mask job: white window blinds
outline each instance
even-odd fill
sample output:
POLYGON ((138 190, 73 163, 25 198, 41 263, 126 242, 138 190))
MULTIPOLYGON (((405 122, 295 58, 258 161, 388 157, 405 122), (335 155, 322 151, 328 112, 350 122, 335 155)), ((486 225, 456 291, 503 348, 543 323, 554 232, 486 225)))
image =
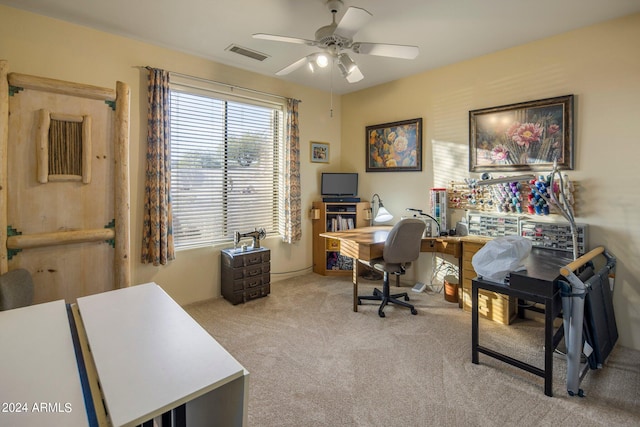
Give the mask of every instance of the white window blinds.
POLYGON ((171 87, 171 191, 173 214, 173 234, 176 249, 202 246, 232 241, 235 230, 244 232, 263 227, 267 234, 277 232, 278 192, 278 149, 282 141, 283 117, 283 106, 240 99, 232 99, 220 93, 171 87))

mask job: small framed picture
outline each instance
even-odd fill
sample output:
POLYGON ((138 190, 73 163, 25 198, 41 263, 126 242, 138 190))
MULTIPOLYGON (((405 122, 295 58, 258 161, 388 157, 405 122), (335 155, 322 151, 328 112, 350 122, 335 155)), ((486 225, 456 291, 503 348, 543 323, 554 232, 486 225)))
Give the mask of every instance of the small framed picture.
POLYGON ((329 163, 330 150, 329 143, 321 142, 313 142, 312 140, 310 149, 311 148, 310 152, 311 162, 318 163, 329 163))

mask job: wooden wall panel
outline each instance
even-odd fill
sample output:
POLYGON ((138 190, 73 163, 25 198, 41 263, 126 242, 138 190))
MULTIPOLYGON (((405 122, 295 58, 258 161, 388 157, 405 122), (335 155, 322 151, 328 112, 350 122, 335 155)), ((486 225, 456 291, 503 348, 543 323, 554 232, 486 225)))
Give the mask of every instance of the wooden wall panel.
POLYGON ((70 303, 80 297, 130 285, 129 227, 129 116, 130 88, 124 83, 118 81, 116 90, 38 77, 8 73, 7 61, 0 61, 0 124, 7 123, 0 135, 0 178, 5 185, 0 185, 0 222, 9 226, 1 228, 0 273, 23 267, 32 273, 35 286, 35 303, 64 299, 70 303), (90 174, 83 174, 84 180, 43 180, 38 174, 38 155, 42 141, 42 110, 64 116, 87 117, 91 124, 89 138, 83 138, 83 144, 90 139, 90 156, 84 154, 83 170, 90 170, 90 174))
MULTIPOLYGON (((48 233, 61 231, 103 228, 115 218, 114 205, 114 151, 113 138, 115 112, 104 101, 50 93, 36 90, 25 89, 10 97, 8 168, 9 183, 8 190, 8 225, 24 234, 48 233), (37 129, 38 111, 43 108, 53 113, 76 115, 90 115, 92 122, 92 172, 91 181, 86 185, 81 182, 57 182, 39 183, 37 179, 37 129)), ((25 268, 31 272, 35 283, 35 302, 44 302, 62 298, 70 302, 81 296, 113 289, 113 248, 107 243, 90 242, 23 250, 9 261, 9 269, 25 268)))

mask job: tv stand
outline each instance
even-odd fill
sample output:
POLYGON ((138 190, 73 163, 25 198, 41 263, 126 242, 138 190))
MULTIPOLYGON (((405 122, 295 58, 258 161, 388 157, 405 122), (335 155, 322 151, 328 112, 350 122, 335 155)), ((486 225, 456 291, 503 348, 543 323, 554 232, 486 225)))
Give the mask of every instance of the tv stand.
POLYGON ((323 202, 328 203, 357 203, 361 201, 362 200, 358 197, 342 196, 333 196, 329 197, 323 197, 323 202))
MULTIPOLYGON (((358 261, 340 255, 340 240, 325 238, 319 235, 326 232, 346 230, 368 226, 368 211, 370 207, 369 202, 317 202, 313 202, 312 208, 315 212, 313 223, 313 271, 318 274, 336 276, 353 274, 353 263, 358 261)), ((339 198, 342 200, 347 198, 339 198)))

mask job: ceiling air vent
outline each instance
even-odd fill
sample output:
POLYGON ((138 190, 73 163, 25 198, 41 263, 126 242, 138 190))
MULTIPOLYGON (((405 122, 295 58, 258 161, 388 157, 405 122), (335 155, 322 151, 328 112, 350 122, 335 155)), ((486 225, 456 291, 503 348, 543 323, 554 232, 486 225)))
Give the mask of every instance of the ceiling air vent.
POLYGON ((224 50, 230 51, 259 61, 262 61, 269 57, 268 55, 246 48, 233 44, 229 46, 224 50))

